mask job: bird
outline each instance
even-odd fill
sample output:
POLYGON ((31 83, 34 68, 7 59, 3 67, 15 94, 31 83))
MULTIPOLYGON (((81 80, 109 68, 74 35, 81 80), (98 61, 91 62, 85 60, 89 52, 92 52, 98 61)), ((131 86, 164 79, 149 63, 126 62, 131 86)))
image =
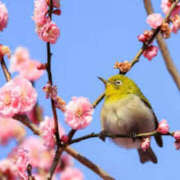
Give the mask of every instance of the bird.
MULTIPOLYGON (((111 77, 107 80, 101 77, 97 77, 105 84, 105 90, 104 103, 101 110, 101 122, 102 132, 113 134, 123 134, 131 137, 131 135, 135 134, 150 132, 156 130, 158 126, 158 121, 156 116, 149 101, 143 94, 140 89, 133 80, 124 75, 119 74, 111 77)), ((141 164, 150 161, 154 163, 158 162, 157 158, 151 147, 150 147, 145 151, 141 149, 141 145, 142 139, 136 138, 121 138, 113 138, 114 143, 122 147, 128 148, 136 148, 138 152, 141 164)), ((162 138, 160 134, 156 134, 154 137, 156 142, 158 146, 162 147, 163 143, 162 138)))

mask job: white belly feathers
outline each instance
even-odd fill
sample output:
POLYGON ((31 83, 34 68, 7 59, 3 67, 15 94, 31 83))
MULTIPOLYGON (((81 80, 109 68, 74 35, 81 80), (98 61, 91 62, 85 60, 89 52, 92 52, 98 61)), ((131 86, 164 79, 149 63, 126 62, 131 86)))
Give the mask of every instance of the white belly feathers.
MULTIPOLYGON (((154 116, 150 108, 145 105, 143 101, 137 96, 135 95, 129 95, 127 98, 117 101, 112 104, 104 104, 101 113, 101 121, 102 129, 110 133, 117 134, 125 134, 129 135, 133 133, 140 133, 153 131, 155 128, 155 123, 154 116)), ((132 139, 128 138, 117 138, 112 140, 119 145, 123 146, 127 148, 138 148, 140 145, 140 140, 133 141, 132 139)))

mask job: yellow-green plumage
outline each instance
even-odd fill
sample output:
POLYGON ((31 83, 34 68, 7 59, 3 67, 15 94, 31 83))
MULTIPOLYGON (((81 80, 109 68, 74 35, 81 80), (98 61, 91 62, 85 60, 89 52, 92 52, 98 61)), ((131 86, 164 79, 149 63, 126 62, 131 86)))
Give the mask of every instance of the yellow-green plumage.
MULTIPOLYGON (((150 132, 157 128, 157 120, 149 102, 138 87, 132 80, 127 77, 123 75, 115 75, 108 79, 107 81, 103 80, 106 86, 105 93, 105 99, 103 107, 101 113, 101 119, 102 129, 108 132, 116 134, 128 134, 150 132)), ((119 145, 128 148, 137 148, 139 153, 141 162, 151 161, 155 163, 157 162, 157 159, 151 148, 144 152, 140 149, 141 140, 137 139, 136 142, 129 138, 117 138, 112 140, 119 145)), ((162 141, 160 136, 155 136, 156 140, 159 145, 162 146, 162 141)))

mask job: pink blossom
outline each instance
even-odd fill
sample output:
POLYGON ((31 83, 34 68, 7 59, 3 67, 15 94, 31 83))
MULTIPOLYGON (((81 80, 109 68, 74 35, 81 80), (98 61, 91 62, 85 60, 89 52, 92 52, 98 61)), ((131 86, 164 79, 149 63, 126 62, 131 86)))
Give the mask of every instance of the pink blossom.
POLYGON ((151 14, 147 17, 146 22, 154 29, 155 29, 160 26, 161 26, 161 25, 163 21, 163 19, 161 15, 162 14, 154 13, 152 14, 151 14))
POLYGON ((157 56, 158 51, 158 47, 157 47, 153 45, 150 46, 146 49, 145 49, 143 53, 144 57, 145 57, 149 60, 150 60, 154 57, 157 56))
MULTIPOLYGON (((171 4, 170 0, 162 0, 161 3, 161 8, 162 10, 165 14, 169 14, 168 13, 171 7, 172 3, 171 4)), ((172 16, 173 16, 180 13, 180 3, 178 3, 176 7, 173 11, 171 15, 172 16)))
POLYGON ((27 173, 27 168, 29 163, 30 164, 29 156, 29 152, 25 149, 21 148, 19 148, 17 152, 17 159, 15 163, 15 165, 18 171, 19 176, 24 179, 28 179, 26 178, 28 177, 26 171, 27 173))
POLYGON ((38 26, 36 30, 40 39, 46 42, 48 42, 52 44, 56 43, 57 40, 60 34, 60 30, 59 29, 55 23, 51 21, 48 21, 47 23, 40 27, 39 28, 38 26))
POLYGON ((1 160, 0 163, 0 175, 2 176, 0 176, 2 179, 9 180, 16 180, 17 178, 17 170, 13 163, 14 162, 10 159, 3 159, 5 160, 1 160))
POLYGON ((8 82, 1 88, 0 89, 0 115, 7 116, 11 117, 19 112, 20 112, 21 107, 20 98, 19 100, 20 95, 19 88, 15 86, 15 84, 11 82, 14 80, 12 80, 8 82))
POLYGON ((7 26, 8 18, 8 12, 6 7, 5 4, 4 5, 1 1, 0 3, 0 31, 1 31, 7 26))
MULTIPOLYGON (((46 147, 52 149, 50 148, 54 148, 56 140, 55 142, 55 138, 54 134, 55 130, 54 125, 54 121, 53 119, 46 116, 44 120, 44 122, 43 120, 40 124, 41 137, 42 136, 44 144, 46 147)), ((62 137, 65 133, 64 129, 60 126, 60 123, 59 125, 59 129, 60 137, 62 137)))
POLYGON ((27 49, 22 47, 17 47, 19 48, 16 48, 15 52, 12 56, 10 62, 10 71, 13 72, 19 71, 24 68, 24 62, 25 64, 27 60, 28 62, 30 58, 29 53, 27 49))
POLYGON ((153 33, 151 32, 153 31, 149 31, 148 30, 144 31, 144 33, 139 35, 137 38, 138 38, 138 40, 145 43, 147 41, 151 38, 153 33))
POLYGON ((176 150, 180 150, 180 141, 175 141, 174 145, 175 145, 176 150))
MULTIPOLYGON (((53 160, 54 154, 54 152, 52 151, 46 151, 48 150, 44 147, 42 139, 37 137, 28 137, 19 145, 19 149, 20 148, 26 149, 29 153, 30 164, 31 164, 33 168, 40 168, 45 171, 48 171, 50 167, 53 160)), ((12 159, 15 155, 16 157, 16 150, 17 152, 16 148, 12 154, 11 153, 12 159)))
MULTIPOLYGON (((60 8, 60 0, 53 0, 53 6, 57 8, 60 8)), ((50 0, 47 0, 48 5, 50 5, 50 0)))
POLYGON ((22 113, 30 111, 34 106, 36 103, 37 98, 37 94, 31 83, 27 80, 19 76, 15 78, 6 83, 1 89, 0 87, 0 114, 4 116, 12 117, 14 115, 18 113, 22 113))
POLYGON ((38 67, 41 63, 37 61, 33 60, 30 59, 30 57, 29 53, 27 49, 22 47, 18 47, 13 55, 11 59, 10 70, 12 72, 19 72, 21 76, 31 81, 33 81, 39 79, 42 75, 44 71, 43 70, 39 70, 38 67))
POLYGON ((55 140, 54 131, 55 133, 54 123, 53 119, 46 116, 44 120, 44 121, 41 122, 40 125, 41 136, 42 136, 44 143, 45 146, 49 148, 54 148, 55 144, 55 140))
POLYGON ((68 125, 73 129, 79 130, 77 129, 82 129, 88 126, 92 120, 93 109, 92 105, 87 98, 83 97, 78 97, 80 98, 74 97, 73 97, 71 101, 67 104, 65 114, 65 120, 68 125))
POLYGON ((162 120, 159 124, 157 129, 157 133, 158 132, 162 134, 167 134, 169 131, 169 126, 166 120, 162 120))
POLYGON ((6 118, 0 117, 0 144, 2 145, 6 145, 10 139, 15 138, 18 140, 23 140, 21 139, 25 136, 25 132, 26 133, 24 128, 21 123, 11 118, 6 118))
POLYGON ((67 143, 69 141, 69 137, 67 135, 63 135, 61 138, 61 140, 63 143, 67 143))
POLYGON ((180 141, 180 131, 175 131, 173 135, 176 140, 176 141, 180 141))
POLYGON ((147 151, 145 150, 149 149, 150 145, 150 138, 148 136, 147 138, 143 138, 141 144, 141 148, 143 151, 147 151))
POLYGON ((34 3, 34 11, 33 20, 34 20, 36 25, 39 26, 41 26, 45 24, 49 18, 46 16, 48 9, 48 5, 46 1, 47 0, 35 0, 34 3))
POLYGON ((35 104, 36 104, 37 100, 37 93, 33 86, 32 86, 31 82, 30 82, 26 79, 23 78, 19 76, 17 76, 17 77, 12 80, 11 80, 15 87, 16 88, 19 90, 20 95, 19 96, 19 100, 21 105, 20 112, 18 113, 22 113, 26 112, 31 111, 35 104))
POLYGON ((28 62, 24 63, 23 68, 18 72, 20 72, 20 76, 24 77, 24 78, 29 80, 30 81, 34 81, 40 78, 44 72, 44 70, 39 70, 38 67, 40 64, 39 62, 34 60, 29 60, 31 61, 26 61, 28 62))
POLYGON ((175 15, 172 19, 172 23, 171 30, 172 32, 177 33, 180 28, 180 16, 179 15, 175 15))
POLYGON ((61 180, 83 180, 84 178, 84 177, 81 171, 78 169, 71 167, 69 167, 65 169, 61 174, 61 180))

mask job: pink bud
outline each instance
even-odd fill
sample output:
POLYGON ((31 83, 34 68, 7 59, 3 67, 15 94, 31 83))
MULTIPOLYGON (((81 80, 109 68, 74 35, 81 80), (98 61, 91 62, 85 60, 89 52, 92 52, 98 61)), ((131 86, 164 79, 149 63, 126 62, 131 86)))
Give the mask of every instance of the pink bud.
POLYGON ((148 137, 146 138, 144 138, 142 139, 141 148, 144 152, 145 151, 148 149, 149 149, 150 145, 150 138, 148 137))
POLYGON ((162 120, 159 124, 157 129, 157 133, 158 132, 162 134, 167 134, 169 132, 169 128, 168 124, 166 120, 162 120))
POLYGON ((179 150, 180 148, 180 141, 175 141, 174 145, 175 145, 176 150, 179 150))
POLYGON ((176 140, 176 141, 180 141, 180 131, 175 131, 173 135, 176 140))
POLYGON ((154 29, 155 29, 160 26, 161 26, 161 25, 163 21, 163 19, 161 15, 162 14, 154 13, 152 14, 151 14, 147 17, 146 22, 154 29))
POLYGON ((145 58, 146 57, 149 61, 152 60, 153 57, 157 56, 158 51, 158 47, 152 45, 150 46, 145 50, 144 50, 143 54, 145 58))
POLYGON ((69 137, 67 135, 63 135, 61 139, 62 142, 67 143, 69 141, 69 137))

